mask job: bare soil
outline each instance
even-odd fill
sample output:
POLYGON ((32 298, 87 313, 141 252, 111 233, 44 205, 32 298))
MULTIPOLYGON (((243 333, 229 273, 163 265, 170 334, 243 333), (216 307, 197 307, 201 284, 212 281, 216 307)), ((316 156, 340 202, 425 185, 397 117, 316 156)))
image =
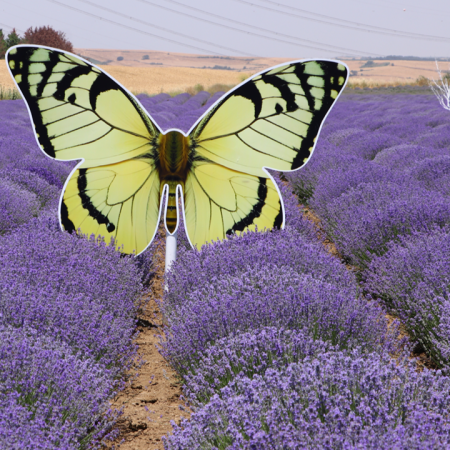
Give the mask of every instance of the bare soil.
POLYGON ((159 341, 158 335, 163 334, 161 314, 155 299, 161 299, 163 295, 164 271, 164 248, 160 247, 155 253, 156 276, 151 287, 150 298, 145 309, 140 312, 138 325, 139 335, 135 341, 139 347, 138 354, 144 362, 139 369, 129 372, 130 379, 125 390, 121 391, 112 403, 112 407, 118 409, 123 408, 123 413, 117 425, 120 434, 113 444, 108 446, 117 448, 121 450, 146 450, 163 449, 162 437, 172 431, 171 421, 179 424, 182 417, 189 417, 190 412, 187 408, 182 411, 180 407, 185 408, 185 404, 180 398, 182 393, 180 384, 175 373, 158 351, 156 346, 159 341))

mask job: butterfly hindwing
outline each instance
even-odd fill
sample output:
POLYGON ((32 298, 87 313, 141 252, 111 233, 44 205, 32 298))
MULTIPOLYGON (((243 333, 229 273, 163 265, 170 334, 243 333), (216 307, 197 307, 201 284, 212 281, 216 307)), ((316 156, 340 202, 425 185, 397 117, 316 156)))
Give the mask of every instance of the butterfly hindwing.
POLYGON ((271 178, 259 177, 235 171, 214 163, 203 162, 197 165, 195 169, 189 174, 185 184, 185 206, 186 228, 191 243, 199 248, 205 243, 215 240, 222 240, 228 235, 247 230, 262 230, 282 226, 283 214, 282 206, 277 189, 271 178))
POLYGON ((134 159, 124 162, 92 168, 81 168, 74 171, 68 181, 61 203, 61 222, 66 230, 71 231, 80 229, 84 235, 104 236, 108 241, 113 238, 117 247, 125 253, 141 253, 153 239, 160 219, 160 184, 157 172, 150 167, 147 159, 134 159))

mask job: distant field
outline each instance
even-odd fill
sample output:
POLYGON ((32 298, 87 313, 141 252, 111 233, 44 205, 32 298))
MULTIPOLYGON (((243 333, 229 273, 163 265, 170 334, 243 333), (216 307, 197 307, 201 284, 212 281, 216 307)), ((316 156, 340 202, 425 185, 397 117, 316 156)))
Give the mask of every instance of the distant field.
MULTIPOLYGON (((156 94, 162 92, 169 92, 178 91, 183 92, 187 89, 196 85, 201 84, 206 89, 215 84, 235 85, 241 82, 245 74, 238 72, 223 70, 182 68, 159 67, 136 67, 114 66, 105 66, 105 70, 128 89, 133 92, 146 92, 150 94, 156 94)), ((15 87, 14 83, 8 71, 4 61, 0 61, 0 85, 9 88, 15 87)))
MULTIPOLYGON (((251 58, 226 57, 222 58, 157 52, 146 52, 151 55, 148 60, 142 60, 143 52, 127 52, 96 50, 88 51, 84 49, 79 49, 79 53, 85 56, 100 58, 95 63, 111 61, 101 67, 131 91, 135 93, 146 92, 150 94, 156 94, 162 92, 181 92, 200 84, 206 90, 216 83, 231 86, 237 84, 247 77, 264 69, 283 62, 281 58, 251 58), (233 69, 227 70, 207 68, 201 68, 214 66, 229 67, 233 69), (119 53, 126 55, 122 61, 117 61, 119 53)), ((374 67, 367 66, 367 60, 344 60, 352 73, 349 80, 352 84, 373 86, 379 84, 412 84, 420 77, 437 78, 436 64, 432 61, 375 61, 374 67)), ((7 88, 13 88, 14 84, 3 61, 0 61, 0 85, 7 88)), ((441 69, 446 70, 450 69, 447 64, 441 63, 441 69)))
MULTIPOLYGON (((351 71, 357 71, 357 76, 351 76, 349 81, 356 83, 360 83, 364 81, 369 84, 378 83, 403 83, 412 83, 421 76, 432 79, 437 77, 436 65, 434 61, 407 61, 403 60, 387 61, 375 61, 375 63, 388 63, 388 65, 372 67, 363 67, 368 61, 356 60, 345 61, 351 71)), ((450 70, 449 64, 440 62, 441 71, 450 70)))

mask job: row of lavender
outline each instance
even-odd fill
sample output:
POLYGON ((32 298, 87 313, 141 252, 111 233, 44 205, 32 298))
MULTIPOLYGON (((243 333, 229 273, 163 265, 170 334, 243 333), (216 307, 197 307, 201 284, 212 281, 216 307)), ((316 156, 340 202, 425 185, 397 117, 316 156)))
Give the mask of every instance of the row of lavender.
POLYGON ((321 219, 325 231, 335 243, 342 256, 358 267, 366 291, 378 298, 403 321, 411 335, 427 352, 439 367, 448 369, 450 362, 450 306, 448 298, 450 273, 450 114, 440 106, 435 97, 431 95, 365 96, 343 96, 328 118, 312 161, 302 170, 287 176, 302 202, 308 202, 321 219))
MULTIPOLYGON (((302 219, 296 198, 280 183, 286 205, 287 229, 264 233, 251 233, 205 247, 199 252, 182 247, 168 279, 168 291, 161 306, 167 325, 165 338, 161 342, 161 351, 183 380, 185 396, 194 411, 190 421, 183 421, 164 442, 166 449, 210 448, 214 449, 317 448, 374 448, 399 449, 440 448, 450 444, 450 427, 446 418, 450 404, 450 377, 425 370, 419 374, 404 354, 394 363, 388 354, 399 350, 395 325, 388 330, 383 308, 375 301, 369 302, 363 297, 356 279, 340 262, 325 251, 310 223, 302 219)), ((187 129, 192 122, 181 123, 175 119, 167 122, 166 126, 187 129)), ((166 105, 146 105, 156 119, 166 105)), ((197 101, 195 96, 176 108, 197 101)))
POLYGON ((97 443, 109 433, 118 415, 117 411, 110 411, 109 401, 120 386, 120 378, 137 353, 131 339, 135 332, 135 319, 142 288, 141 270, 130 258, 123 258, 112 248, 60 232, 57 211, 61 189, 73 165, 50 160, 41 153, 35 140, 25 104, 22 100, 0 101, 0 375, 0 447, 11 449, 79 449, 97 443))
MULTIPOLYGON (((71 449, 93 446, 110 431, 119 413, 109 409, 109 401, 120 387, 121 378, 136 356, 136 348, 132 341, 135 331, 136 313, 140 305, 142 286, 151 276, 151 252, 137 259, 123 258, 111 248, 61 232, 58 224, 57 213, 60 192, 74 164, 54 161, 44 156, 36 143, 26 108, 22 100, 0 102, 0 357, 0 448, 71 449)), ((172 99, 167 94, 151 98, 143 97, 143 102, 159 111, 154 115, 164 129, 168 121, 180 116, 187 127, 199 116, 209 95, 204 93, 193 101, 185 102, 190 96, 182 95, 172 99)))

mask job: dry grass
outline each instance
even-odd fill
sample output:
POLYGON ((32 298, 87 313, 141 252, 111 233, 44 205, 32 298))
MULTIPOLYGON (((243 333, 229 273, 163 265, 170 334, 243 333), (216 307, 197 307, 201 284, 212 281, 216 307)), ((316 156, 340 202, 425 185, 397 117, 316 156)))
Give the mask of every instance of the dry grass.
POLYGON ((7 87, 0 85, 0 100, 11 100, 20 99, 21 95, 19 91, 14 87, 13 88, 7 87))
MULTIPOLYGON (((190 90, 196 91, 198 85, 207 91, 228 89, 238 84, 249 76, 239 72, 223 70, 203 69, 199 69, 179 67, 137 67, 107 66, 105 68, 108 73, 120 83, 133 93, 145 93, 149 95, 154 95, 163 92, 176 92, 181 93, 190 90)), ((16 87, 11 77, 4 61, 0 61, 0 85, 3 89, 10 90, 16 87)))
POLYGON ((363 88, 376 88, 385 87, 408 86, 429 86, 429 79, 421 75, 415 80, 405 80, 383 81, 378 81, 367 79, 353 80, 351 77, 348 82, 346 87, 355 89, 356 87, 363 88))
POLYGON ((131 67, 107 66, 105 68, 109 74, 128 89, 134 93, 145 93, 149 95, 155 95, 163 92, 170 93, 181 93, 190 90, 193 92, 204 89, 209 91, 215 85, 234 86, 241 82, 242 74, 237 72, 222 70, 204 69, 159 67, 153 68, 131 67))
MULTIPOLYGON (((135 94, 155 95, 163 92, 175 95, 185 92, 194 95, 202 90, 206 90, 213 94, 219 91, 227 91, 248 78, 251 74, 236 71, 182 67, 139 67, 117 66, 108 66, 103 67, 110 75, 135 94)), ((437 77, 435 62, 405 61, 394 61, 392 65, 371 68, 360 71, 360 67, 364 65, 365 61, 346 61, 352 71, 358 70, 359 75, 350 77, 348 87, 373 88, 412 85, 426 86, 430 78, 437 77)), ((17 91, 5 64, 0 60, 0 99, 11 98, 17 98, 17 91)))

